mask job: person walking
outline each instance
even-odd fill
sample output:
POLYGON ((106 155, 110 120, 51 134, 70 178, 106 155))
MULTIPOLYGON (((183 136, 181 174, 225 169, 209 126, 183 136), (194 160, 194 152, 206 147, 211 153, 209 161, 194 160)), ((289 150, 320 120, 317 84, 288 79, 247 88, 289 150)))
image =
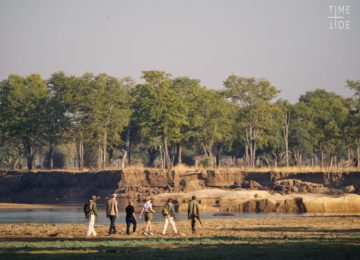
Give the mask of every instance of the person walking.
POLYGON ((89 212, 88 216, 89 224, 88 228, 87 235, 88 238, 92 236, 95 237, 97 236, 97 232, 96 232, 94 227, 95 225, 95 221, 98 215, 96 202, 98 198, 94 195, 93 194, 89 202, 89 212))
POLYGON ((118 216, 118 203, 116 197, 117 199, 117 194, 113 194, 111 198, 107 201, 106 208, 106 214, 107 216, 110 220, 110 225, 108 233, 109 237, 112 234, 116 234, 116 228, 115 221, 118 216))
POLYGON ((192 200, 188 203, 188 219, 191 219, 191 223, 192 233, 195 233, 196 231, 196 220, 197 218, 200 222, 200 215, 199 204, 196 200, 196 197, 194 196, 192 196, 192 200))
POLYGON ((145 218, 146 224, 144 232, 144 235, 153 235, 152 229, 153 213, 155 213, 155 210, 153 210, 152 205, 152 198, 149 198, 144 205, 140 214, 140 219, 144 213, 145 214, 145 218))
POLYGON ((174 219, 175 219, 175 210, 174 206, 172 202, 173 202, 171 198, 169 198, 167 202, 164 205, 162 211, 162 213, 165 219, 165 221, 162 233, 164 236, 166 233, 169 221, 171 223, 173 230, 173 231, 176 235, 178 233, 174 219))
POLYGON ((136 222, 135 210, 133 204, 134 203, 130 200, 129 199, 128 205, 125 210, 126 212, 126 231, 127 235, 130 235, 130 225, 133 224, 133 234, 136 234, 137 220, 136 222))

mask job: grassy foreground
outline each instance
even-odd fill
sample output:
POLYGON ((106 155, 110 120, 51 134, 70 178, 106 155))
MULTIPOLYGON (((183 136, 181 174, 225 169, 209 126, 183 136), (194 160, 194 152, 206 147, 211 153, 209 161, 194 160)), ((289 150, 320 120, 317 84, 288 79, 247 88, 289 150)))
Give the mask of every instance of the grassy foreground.
POLYGON ((359 259, 360 255, 360 249, 359 245, 355 243, 354 239, 343 240, 335 239, 280 239, 264 238, 256 239, 252 238, 220 237, 206 238, 191 239, 187 238, 169 239, 150 238, 150 239, 94 241, 64 240, 66 241, 46 241, 15 243, 0 243, 1 251, 1 259, 79 259, 83 258, 90 259, 96 258, 107 259, 119 258, 134 259, 153 259, 158 258, 181 259, 228 259, 235 258, 268 259, 359 259))
MULTIPOLYGON (((119 223, 118 228, 119 234, 110 237, 106 236, 108 227, 100 225, 96 227, 99 236, 95 239, 84 239, 86 225, 61 225, 27 224, 18 225, 10 224, 0 224, 0 259, 123 259, 360 259, 360 216, 321 216, 278 218, 258 218, 254 219, 236 218, 206 220, 203 226, 199 226, 196 236, 190 233, 188 221, 181 221, 177 222, 181 235, 172 235, 170 226, 169 234, 164 236, 159 234, 163 223, 154 223, 155 236, 147 237, 140 234, 128 236, 124 234, 124 225, 119 223)), ((140 223, 139 232, 143 227, 143 223, 140 223)))

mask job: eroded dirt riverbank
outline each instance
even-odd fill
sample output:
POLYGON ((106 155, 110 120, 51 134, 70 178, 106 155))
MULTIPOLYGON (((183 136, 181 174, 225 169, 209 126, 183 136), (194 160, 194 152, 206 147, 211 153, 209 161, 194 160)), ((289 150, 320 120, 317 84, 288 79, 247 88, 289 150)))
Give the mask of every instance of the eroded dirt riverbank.
POLYGON ((355 171, 309 172, 299 171, 295 172, 275 171, 254 172, 237 169, 228 169, 210 170, 200 169, 182 170, 140 169, 113 170, 94 172, 44 171, 36 172, 0 171, 0 202, 19 203, 81 204, 88 200, 91 194, 96 194, 102 197, 98 204, 104 204, 106 196, 115 192, 124 200, 131 198, 141 205, 147 197, 154 197, 156 206, 161 206, 168 197, 175 198, 179 211, 184 211, 190 195, 195 194, 201 197, 203 211, 222 211, 254 213, 258 212, 293 213, 360 213, 360 173, 355 171))

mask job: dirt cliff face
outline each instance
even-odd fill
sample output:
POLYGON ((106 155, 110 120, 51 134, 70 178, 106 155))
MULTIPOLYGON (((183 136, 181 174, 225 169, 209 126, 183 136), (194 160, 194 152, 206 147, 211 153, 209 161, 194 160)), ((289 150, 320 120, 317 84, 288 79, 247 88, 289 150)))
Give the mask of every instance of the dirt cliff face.
POLYGON ((133 170, 129 171, 125 170, 120 172, 121 176, 119 183, 119 188, 132 188, 143 187, 162 188, 167 185, 174 186, 174 177, 175 173, 172 171, 168 171, 156 169, 151 169, 147 170, 133 170))
POLYGON ((82 173, 62 172, 58 171, 54 172, 20 172, 10 171, 0 173, 0 202, 7 202, 42 203, 81 203, 87 200, 93 194, 99 195, 103 197, 109 194, 118 188, 118 184, 122 177, 122 173, 119 171, 93 172, 82 173))
MULTIPOLYGON (((0 171, 0 202, 65 203, 81 203, 94 193, 103 197, 116 191, 125 197, 136 197, 140 199, 166 192, 190 192, 207 188, 216 188, 232 190, 238 188, 254 190, 266 190, 276 192, 280 194, 328 193, 336 194, 347 193, 359 193, 360 185, 360 172, 333 172, 329 173, 319 172, 304 173, 270 172, 247 172, 235 169, 187 171, 178 172, 155 169, 137 170, 133 169, 125 171, 118 170, 94 172, 76 172, 60 171, 48 172, 44 171, 36 172, 0 171)), ((267 205, 269 209, 271 202, 263 202, 256 203, 267 205)), ((246 208, 260 208, 249 204, 246 208)))
POLYGON ((193 189, 188 189, 188 184, 194 187, 194 183, 198 183, 198 188, 206 187, 221 188, 252 188, 270 190, 274 189, 278 182, 284 180, 297 180, 306 183, 313 184, 314 187, 319 185, 329 189, 335 189, 342 190, 345 186, 354 185, 355 192, 359 192, 360 188, 360 172, 331 172, 327 173, 321 172, 315 172, 305 173, 299 172, 295 173, 279 172, 248 172, 239 170, 237 171, 224 169, 226 170, 211 170, 195 172, 187 172, 178 174, 178 181, 177 186, 178 190, 195 190, 193 189))

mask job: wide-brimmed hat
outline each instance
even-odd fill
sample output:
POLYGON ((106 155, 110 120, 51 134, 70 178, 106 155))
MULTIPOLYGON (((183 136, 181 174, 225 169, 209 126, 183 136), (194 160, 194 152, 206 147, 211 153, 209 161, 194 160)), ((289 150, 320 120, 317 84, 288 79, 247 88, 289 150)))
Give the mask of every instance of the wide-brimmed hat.
POLYGON ((100 199, 100 196, 93 195, 92 194, 91 199, 96 201, 96 200, 100 199))

